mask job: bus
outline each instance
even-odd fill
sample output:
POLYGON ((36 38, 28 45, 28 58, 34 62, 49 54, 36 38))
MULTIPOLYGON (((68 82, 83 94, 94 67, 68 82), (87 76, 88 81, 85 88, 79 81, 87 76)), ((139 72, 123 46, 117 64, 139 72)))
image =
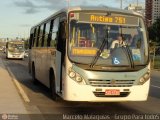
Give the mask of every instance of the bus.
POLYGON ((11 59, 24 59, 25 49, 24 45, 24 41, 10 41, 6 43, 6 58, 11 59))
POLYGON ((29 44, 29 70, 32 76, 34 83, 40 82, 50 89, 53 100, 58 100, 55 98, 60 97, 67 101, 77 101, 100 102, 138 101, 146 101, 148 96, 150 81, 150 68, 148 44, 148 39, 143 17, 136 12, 106 7, 90 7, 78 6, 64 9, 58 11, 31 28, 29 44), (123 40, 124 44, 120 45, 117 41, 115 47, 111 47, 112 43, 116 40, 119 35, 123 40))

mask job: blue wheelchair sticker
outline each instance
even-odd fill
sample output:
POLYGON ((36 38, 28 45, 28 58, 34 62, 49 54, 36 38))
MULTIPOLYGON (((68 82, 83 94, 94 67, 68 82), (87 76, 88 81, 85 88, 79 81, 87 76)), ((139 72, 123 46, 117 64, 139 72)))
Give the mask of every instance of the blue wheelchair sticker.
POLYGON ((119 62, 118 58, 114 57, 116 58, 113 58, 113 63, 116 64, 120 64, 120 60, 119 62))

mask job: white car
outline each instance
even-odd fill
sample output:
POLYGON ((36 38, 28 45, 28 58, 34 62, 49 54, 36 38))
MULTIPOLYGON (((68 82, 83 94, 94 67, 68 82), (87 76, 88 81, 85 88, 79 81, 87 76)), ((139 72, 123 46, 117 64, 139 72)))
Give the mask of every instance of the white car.
POLYGON ((28 50, 26 50, 24 56, 27 57, 28 57, 28 50))

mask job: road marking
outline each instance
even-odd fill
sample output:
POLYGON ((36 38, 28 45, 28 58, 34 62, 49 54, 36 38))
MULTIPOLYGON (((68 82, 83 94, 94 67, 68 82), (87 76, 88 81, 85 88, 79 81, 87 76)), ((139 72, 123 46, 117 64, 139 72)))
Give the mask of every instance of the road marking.
POLYGON ((159 86, 151 85, 152 87, 159 88, 160 90, 160 87, 159 86))
POLYGON ((26 94, 18 81, 19 80, 13 79, 14 82, 19 90, 19 91, 25 102, 30 102, 30 100, 26 94))
POLYGON ((29 97, 27 95, 24 91, 17 79, 15 79, 15 77, 9 68, 7 66, 8 72, 9 72, 11 76, 13 81, 17 87, 21 95, 24 100, 24 101, 29 103, 30 101, 29 97))

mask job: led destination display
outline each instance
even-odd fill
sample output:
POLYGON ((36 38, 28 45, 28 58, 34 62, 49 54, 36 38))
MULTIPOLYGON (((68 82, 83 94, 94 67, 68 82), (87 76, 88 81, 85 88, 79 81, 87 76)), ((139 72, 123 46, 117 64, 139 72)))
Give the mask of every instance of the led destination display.
POLYGON ((78 21, 81 22, 86 22, 97 23, 101 23, 106 24, 104 23, 109 24, 126 25, 130 25, 137 26, 138 24, 138 17, 129 16, 125 15, 125 17, 123 14, 123 16, 119 14, 115 14, 107 16, 98 14, 91 14, 79 13, 79 17, 78 21))

